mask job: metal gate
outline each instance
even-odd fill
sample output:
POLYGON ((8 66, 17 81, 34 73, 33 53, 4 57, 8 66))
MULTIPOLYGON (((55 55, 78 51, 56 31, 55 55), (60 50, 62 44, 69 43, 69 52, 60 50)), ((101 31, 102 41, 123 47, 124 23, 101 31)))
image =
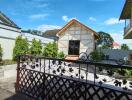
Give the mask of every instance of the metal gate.
POLYGON ((130 66, 125 66, 113 65, 97 63, 90 62, 74 61, 73 61, 51 58, 38 57, 34 56, 23 55, 18 57, 17 77, 16 86, 16 92, 21 93, 27 95, 36 100, 118 100, 132 100, 132 97, 131 82, 129 82, 130 87, 123 87, 125 82, 123 84, 124 79, 121 83, 121 79, 114 79, 113 69, 119 69, 123 70, 124 69, 128 69, 128 70, 132 69, 130 66), (106 75, 107 76, 111 77, 113 81, 112 81, 114 85, 110 84, 108 84, 108 80, 107 79, 105 80, 106 75), (104 70, 108 73, 103 72, 104 70))

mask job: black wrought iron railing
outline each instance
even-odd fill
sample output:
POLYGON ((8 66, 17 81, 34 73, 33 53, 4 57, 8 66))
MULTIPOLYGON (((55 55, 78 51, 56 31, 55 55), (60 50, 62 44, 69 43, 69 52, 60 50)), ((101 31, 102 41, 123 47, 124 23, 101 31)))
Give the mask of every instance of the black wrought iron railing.
POLYGON ((132 98, 132 67, 130 66, 121 65, 113 64, 104 64, 97 62, 83 61, 79 60, 77 61, 61 59, 53 58, 49 58, 33 56, 25 55, 20 55, 22 56, 18 56, 17 78, 16 87, 16 92, 22 93, 27 95, 35 99, 42 100, 118 100, 131 100, 132 98))
POLYGON ((127 26, 124 27, 124 35, 126 35, 132 28, 132 20, 131 18, 127 26))

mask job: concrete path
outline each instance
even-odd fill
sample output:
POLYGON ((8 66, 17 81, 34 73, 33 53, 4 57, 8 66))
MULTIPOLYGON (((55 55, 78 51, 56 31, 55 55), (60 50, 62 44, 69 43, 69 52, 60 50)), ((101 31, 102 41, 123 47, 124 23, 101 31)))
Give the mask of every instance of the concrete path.
POLYGON ((2 77, 0 77, 0 100, 32 100, 27 97, 23 95, 17 94, 15 93, 15 89, 16 75, 16 64, 12 65, 9 65, 1 67, 4 69, 4 76, 2 77))

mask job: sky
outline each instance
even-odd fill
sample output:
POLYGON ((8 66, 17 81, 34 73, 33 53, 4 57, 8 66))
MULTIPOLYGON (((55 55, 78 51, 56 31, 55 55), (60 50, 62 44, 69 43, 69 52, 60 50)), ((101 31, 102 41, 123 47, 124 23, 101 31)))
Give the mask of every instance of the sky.
POLYGON ((20 27, 23 29, 37 29, 43 31, 51 29, 60 28, 62 27, 69 21, 73 18, 75 18, 81 22, 94 30, 98 32, 102 31, 110 33, 114 40, 120 44, 121 44, 125 43, 129 45, 132 50, 132 41, 130 40, 124 40, 123 37, 123 33, 124 25, 125 27, 124 21, 119 21, 119 18, 125 2, 125 0, 0 0, 0 11, 1 11, 12 20, 20 27))

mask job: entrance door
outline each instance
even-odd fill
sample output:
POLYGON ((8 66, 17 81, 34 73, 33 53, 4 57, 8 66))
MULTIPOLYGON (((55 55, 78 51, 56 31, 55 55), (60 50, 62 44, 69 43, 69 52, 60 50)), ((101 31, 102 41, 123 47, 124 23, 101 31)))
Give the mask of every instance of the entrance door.
POLYGON ((79 55, 80 43, 80 41, 78 40, 70 40, 69 43, 69 49, 68 54, 71 55, 79 55))

